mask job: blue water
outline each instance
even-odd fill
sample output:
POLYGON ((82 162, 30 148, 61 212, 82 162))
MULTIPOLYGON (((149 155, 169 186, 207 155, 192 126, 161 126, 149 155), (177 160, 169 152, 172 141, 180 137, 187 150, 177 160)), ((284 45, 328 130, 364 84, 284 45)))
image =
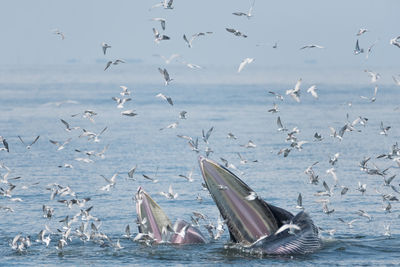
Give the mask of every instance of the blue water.
MULTIPOLYGON (((392 145, 399 141, 399 89, 391 85, 382 86, 374 103, 361 99, 360 95, 372 96, 373 88, 372 84, 348 85, 318 84, 319 99, 315 100, 305 92, 310 84, 306 81, 302 88, 301 103, 296 103, 288 96, 281 102, 267 93, 271 90, 284 94, 285 90, 293 87, 295 81, 289 81, 285 84, 203 84, 174 82, 164 88, 161 80, 150 83, 96 82, 84 81, 71 82, 16 82, 0 85, 0 135, 6 138, 11 152, 0 151, 0 161, 13 170, 9 177, 22 176, 17 180, 9 180, 17 186, 12 192, 13 197, 21 198, 24 202, 13 202, 0 195, 0 206, 11 207, 15 212, 0 211, 0 265, 135 265, 161 266, 180 265, 276 265, 398 265, 400 244, 399 205, 397 201, 391 202, 393 208, 389 214, 382 209, 386 204, 376 190, 400 197, 389 187, 383 187, 383 177, 363 173, 358 165, 365 155, 371 157, 368 167, 373 168, 373 162, 381 169, 389 168, 387 177, 400 173, 396 162, 386 159, 375 159, 378 155, 389 152, 392 145), (216 224, 219 213, 211 198, 201 187, 202 178, 197 163, 198 154, 192 151, 185 140, 178 138, 177 134, 198 137, 202 155, 206 145, 201 139, 201 129, 207 130, 214 126, 208 145, 214 151, 209 157, 219 162, 222 156, 239 169, 236 173, 266 201, 295 213, 296 200, 299 192, 303 194, 303 205, 317 226, 327 230, 337 229, 333 236, 322 232, 324 247, 312 255, 280 257, 256 257, 234 250, 224 248, 229 239, 227 229, 220 240, 203 245, 175 246, 161 245, 149 247, 123 238, 125 226, 129 224, 133 232, 137 233, 135 204, 132 198, 140 185, 158 202, 173 222, 178 218, 189 220, 193 210, 206 214, 209 222, 216 224), (91 197, 85 208, 93 206, 91 214, 101 220, 101 230, 115 242, 119 239, 124 249, 104 248, 90 241, 85 243, 72 234, 72 241, 60 252, 55 248, 61 235, 54 233, 49 248, 34 242, 46 223, 54 232, 62 227, 61 219, 77 214, 81 208, 74 206, 70 209, 56 200, 72 198, 68 196, 50 200, 50 191, 45 189, 54 183, 70 186, 79 198, 91 197), (296 126, 300 129, 297 139, 308 141, 301 151, 292 151, 287 158, 276 154, 281 148, 290 146, 285 140, 287 134, 277 131, 276 120, 278 115, 289 130, 296 126), (345 196, 340 195, 340 186, 334 189, 333 197, 318 197, 313 194, 322 188, 322 180, 332 187, 335 181, 325 171, 330 168, 329 158, 339 151, 340 157, 335 166, 340 185, 348 186, 349 191, 345 196), (346 113, 351 121, 360 116, 369 118, 366 126, 356 125, 360 132, 346 132, 342 141, 330 137, 329 125, 338 130, 346 123, 346 113), (120 95, 119 85, 126 85, 131 91, 132 101, 126 103, 123 110, 134 109, 138 115, 134 117, 123 117, 111 97, 120 95), (100 142, 88 142, 86 138, 78 138, 82 130, 65 131, 60 119, 68 121, 71 126, 78 126, 97 133, 107 126, 107 130, 100 136, 100 142), (33 245, 23 252, 15 252, 8 243, 19 233, 32 236, 33 245), (109 144, 104 159, 92 156, 93 163, 78 162, 74 159, 85 156, 74 149, 100 151, 109 144), (310 184, 304 170, 315 161, 320 162, 313 168, 320 178, 319 186, 310 184), (98 190, 107 183, 100 175, 111 177, 115 172, 119 173, 115 187, 108 192, 98 190), (93 123, 81 116, 70 116, 90 108, 98 113, 93 123), (170 184, 180 196, 175 200, 169 200, 158 193, 167 190, 170 184), (322 212, 322 204, 315 201, 322 198, 330 198, 329 209, 336 209, 330 216, 322 212), (44 204, 55 208, 54 216, 50 220, 43 217, 42 208, 44 204), (69 137, 73 140, 60 152, 49 140, 66 141, 69 137), (38 142, 29 150, 18 140, 18 134, 28 143, 40 134, 38 142), (177 175, 187 173, 193 169, 195 182, 190 183, 177 175), (155 97, 161 92, 172 97, 175 106, 155 97), (379 135, 381 122, 391 126, 387 136, 379 135), (127 173, 134 165, 138 166, 133 181, 127 179, 127 173), (357 215, 357 210, 365 210, 373 217, 371 221, 357 215), (365 195, 356 190, 359 181, 368 185, 365 195), (279 113, 273 114, 267 112, 275 101, 279 106, 279 113), (180 123, 176 129, 158 130, 176 121, 180 123), (337 218, 347 221, 358 219, 351 229, 337 218), (324 139, 320 142, 313 141, 314 132, 321 133, 324 139), (142 174, 157 178, 159 183, 153 183, 143 178, 142 174), (241 164, 237 152, 250 160, 246 165, 241 164), (256 144, 256 148, 242 148, 250 139, 256 144), (78 104, 53 104, 64 100, 75 100, 78 104), (178 119, 181 110, 188 111, 186 120, 178 119), (385 236, 385 227, 390 223, 391 237, 385 236), (226 139, 228 132, 234 133, 238 140, 226 139), (58 168, 65 163, 73 164, 73 169, 58 168), (201 203, 195 199, 198 194, 204 199, 201 203)), ((400 179, 396 177, 392 183, 398 189, 400 179)), ((80 225, 79 221, 72 223, 73 232, 80 225)), ((201 226, 201 231, 207 236, 207 230, 201 226)), ((0 169, 1 176, 7 172, 0 169)), ((0 184, 5 190, 8 185, 0 184)))

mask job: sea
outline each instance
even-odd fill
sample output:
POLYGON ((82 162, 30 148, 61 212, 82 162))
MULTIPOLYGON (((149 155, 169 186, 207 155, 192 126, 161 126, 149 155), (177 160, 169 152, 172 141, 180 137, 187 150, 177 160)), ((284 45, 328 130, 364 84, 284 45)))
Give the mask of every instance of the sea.
MULTIPOLYGON (((166 86, 156 67, 140 70, 141 75, 148 72, 146 79, 135 78, 139 72, 120 65, 106 71, 99 65, 76 68, 72 65, 35 67, 21 69, 17 67, 3 68, 0 80, 0 134, 9 143, 9 152, 0 151, 0 179, 11 169, 6 179, 15 186, 10 197, 0 196, 0 266, 251 266, 268 265, 301 266, 399 266, 400 260, 399 192, 399 163, 395 161, 396 156, 386 156, 400 140, 400 88, 393 83, 371 83, 367 75, 360 71, 365 79, 360 82, 341 80, 334 82, 297 76, 272 80, 251 77, 250 71, 243 81, 233 69, 231 79, 226 76, 220 80, 216 74, 212 80, 196 80, 196 75, 179 80, 179 71, 169 71, 173 81, 166 86), (198 157, 206 154, 205 149, 213 151, 207 157, 222 164, 221 157, 232 164, 231 170, 252 188, 265 201, 296 214, 297 197, 301 193, 304 207, 320 230, 323 247, 313 254, 284 256, 254 255, 229 247, 228 228, 218 240, 211 239, 204 225, 217 225, 219 211, 207 191, 203 189, 198 157), (210 241, 202 245, 150 245, 132 241, 137 233, 135 195, 139 186, 143 187, 173 221, 183 219, 190 222, 194 211, 207 215, 198 228, 210 241), (71 221, 71 238, 61 250, 56 248, 61 237, 66 216, 70 218, 89 207, 91 216, 98 218, 93 223, 116 244, 118 239, 122 248, 80 240, 76 233, 82 221, 71 221), (73 205, 70 209, 63 201, 75 198, 70 195, 51 197, 52 187, 70 187, 77 199, 90 198, 84 206, 73 205), (17 234, 30 237, 33 244, 22 251, 15 251, 10 245, 17 234), (303 78, 299 103, 286 94, 286 90, 294 88, 298 78, 303 78), (351 124, 361 116, 365 125, 357 123, 344 132, 342 139, 332 136, 331 127, 338 133, 344 125, 351 124), (49 246, 36 242, 39 232, 47 227, 51 240, 49 246), (297 141, 306 141, 299 151, 286 138, 295 127, 297 141), (313 168, 320 181, 313 185, 304 170, 316 162, 313 168), (177 136, 184 135, 198 141, 199 152, 193 151, 186 140, 177 136), (368 158, 367 169, 382 172, 386 175, 369 174, 359 166, 363 158, 368 158), (102 176, 109 179, 116 173, 116 184, 107 191, 100 189, 108 183, 102 176), (179 196, 175 199, 168 199, 159 192, 167 192, 170 185, 179 196), (43 217, 43 204, 55 210, 51 218, 43 217), (313 84, 317 85, 318 100, 305 91, 313 84), (130 98, 121 109, 111 97, 130 98), (317 191, 325 191, 323 181, 330 187, 331 196, 318 196, 317 191), (159 92, 172 98, 173 106, 157 96, 159 92), (94 140, 82 135, 85 131, 101 134, 94 140), (78 128, 67 132, 61 119, 78 128), (287 131, 278 131, 277 121, 278 115, 287 131), (127 224, 131 228, 132 238, 123 237, 127 224), (207 144, 201 134, 213 128, 207 144), (277 153, 283 148, 292 148, 287 157, 277 153), (120 86, 127 86, 130 96, 122 96, 120 86), (50 139, 61 144, 70 140, 61 151, 50 139), (135 116, 120 115, 124 110, 134 110, 135 116), (191 173, 194 181, 190 182, 181 176, 191 173), (397 174, 388 187, 383 181, 397 174), (283 95, 283 101, 272 95, 270 91, 283 95), (276 103, 278 107, 278 113, 268 112, 276 103), (25 148, 38 136, 39 140, 29 149, 25 148), (133 178, 128 178, 128 172, 136 166, 133 178), (337 180, 327 171, 332 168, 336 172, 337 180), (180 111, 186 111, 186 119, 179 118, 180 111), (391 128, 382 135, 381 125, 391 128), (323 137, 319 142, 314 138, 315 132, 323 137), (93 111, 96 115, 84 115, 87 110, 93 111), (143 175, 157 179, 156 183, 147 179, 143 175), (245 147, 250 140, 256 147, 245 147), (238 152, 247 162, 242 165, 238 152), (323 209, 324 200, 327 204, 328 214, 323 209), (337 162, 329 163, 336 153, 337 162), (374 86, 380 87, 374 98, 374 86), (348 188, 347 194, 341 194, 344 187, 348 188), (227 138, 231 132, 237 139, 227 138), (365 192, 357 190, 365 184, 365 192), (371 217, 360 216, 364 211, 371 217), (350 226, 346 223, 356 219, 350 226), (387 200, 389 193, 393 200, 387 200)), ((0 186, 3 192, 10 188, 4 181, 0 186)))

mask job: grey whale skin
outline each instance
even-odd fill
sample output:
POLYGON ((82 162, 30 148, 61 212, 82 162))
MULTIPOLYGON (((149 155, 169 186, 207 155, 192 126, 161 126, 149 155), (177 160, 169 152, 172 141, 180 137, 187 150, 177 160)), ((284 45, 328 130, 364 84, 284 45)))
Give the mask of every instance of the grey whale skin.
POLYGON ((199 162, 201 171, 206 185, 219 210, 229 229, 230 237, 232 242, 259 253, 273 255, 298 254, 304 254, 311 253, 321 248, 322 244, 318 234, 318 229, 314 224, 308 214, 302 211, 295 216, 291 213, 281 208, 269 204, 257 196, 252 200, 246 198, 251 194, 255 194, 253 190, 239 178, 223 166, 209 159, 199 156, 199 162), (284 224, 296 224, 300 229, 293 232, 288 229, 276 233, 284 224))

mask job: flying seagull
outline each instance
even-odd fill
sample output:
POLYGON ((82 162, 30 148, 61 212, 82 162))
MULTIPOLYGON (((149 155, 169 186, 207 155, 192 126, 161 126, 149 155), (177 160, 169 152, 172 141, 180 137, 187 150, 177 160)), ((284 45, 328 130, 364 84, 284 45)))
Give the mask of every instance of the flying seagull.
POLYGON ((310 45, 306 45, 300 48, 300 50, 313 48, 317 48, 321 49, 325 47, 318 45, 312 44, 310 45))
POLYGON ((171 97, 165 95, 161 93, 160 93, 155 96, 161 98, 165 100, 172 106, 173 106, 173 102, 171 98, 171 97))
POLYGON ((360 28, 356 35, 359 36, 369 31, 367 30, 369 29, 362 28, 360 28))
POLYGON ((169 40, 170 38, 170 37, 165 35, 161 35, 155 28, 153 28, 154 40, 157 44, 158 43, 163 40, 169 40))
POLYGON ((183 38, 184 40, 187 44, 190 49, 192 47, 192 43, 197 37, 201 36, 205 36, 207 34, 212 34, 212 32, 208 32, 204 33, 202 32, 198 32, 200 33, 193 34, 189 40, 185 34, 184 33, 183 38))
POLYGON ((40 135, 36 137, 33 141, 33 142, 28 145, 25 143, 21 137, 22 136, 18 136, 18 137, 22 143, 26 146, 26 149, 30 149, 33 144, 37 142, 40 137, 40 135))
POLYGON ((238 73, 240 73, 246 65, 252 63, 254 60, 254 58, 245 58, 240 64, 238 69, 238 73))
POLYGON ((241 12, 236 12, 232 13, 233 15, 240 16, 244 16, 248 18, 249 19, 253 16, 252 13, 254 7, 255 1, 256 0, 252 0, 254 1, 252 2, 250 7, 247 13, 241 12))
POLYGON ((232 33, 236 36, 241 36, 245 38, 247 38, 247 35, 244 34, 239 31, 232 28, 226 28, 227 31, 232 33))
POLYGON ((155 21, 159 21, 161 24, 162 29, 165 30, 165 27, 166 19, 162 18, 153 18, 150 20, 155 21))
POLYGON ((102 44, 102 49, 105 56, 106 54, 106 52, 108 48, 111 48, 111 46, 110 46, 104 42, 102 42, 101 46, 102 44))
POLYGON ((364 49, 360 48, 358 39, 357 39, 355 48, 354 53, 354 55, 357 55, 364 52, 364 49))
POLYGON ((159 72, 162 74, 165 81, 165 85, 168 85, 173 79, 170 78, 168 71, 164 68, 165 69, 158 68, 159 72))

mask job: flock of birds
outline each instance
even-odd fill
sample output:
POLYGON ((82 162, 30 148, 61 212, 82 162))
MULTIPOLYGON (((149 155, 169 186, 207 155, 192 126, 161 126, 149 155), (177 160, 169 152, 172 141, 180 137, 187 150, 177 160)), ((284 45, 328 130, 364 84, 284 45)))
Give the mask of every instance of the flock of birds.
MULTIPOLYGON (((119 239, 113 239, 105 234, 101 229, 101 219, 91 214, 92 206, 87 207, 91 200, 90 196, 81 198, 67 185, 53 183, 46 186, 51 201, 56 201, 63 204, 69 209, 76 207, 80 210, 74 216, 68 215, 59 221, 60 225, 56 230, 51 229, 46 222, 36 238, 18 233, 9 243, 11 249, 22 253, 35 243, 48 247, 55 242, 55 248, 61 252, 74 239, 79 239, 83 242, 93 242, 103 247, 112 247, 116 249, 123 249, 119 239)), ((367 185, 359 180, 358 187, 350 188, 341 184, 336 172, 336 167, 341 156, 338 151, 329 160, 330 168, 326 170, 326 174, 331 176, 334 182, 330 186, 325 180, 321 181, 320 176, 314 169, 319 162, 312 163, 304 172, 308 177, 310 185, 317 185, 322 184, 323 189, 315 193, 322 206, 322 212, 329 215, 335 212, 335 208, 330 208, 330 198, 339 190, 341 197, 352 190, 358 190, 362 196, 367 190, 367 185)), ((383 212, 390 213, 394 202, 399 202, 400 186, 392 184, 396 174, 389 174, 389 168, 381 169, 373 161, 374 155, 363 157, 359 163, 360 170, 368 174, 382 179, 382 188, 376 191, 384 203, 383 212)), ((288 158, 293 150, 301 151, 304 145, 311 141, 297 139, 300 128, 287 129, 280 116, 276 117, 277 131, 285 135, 283 141, 289 145, 279 150, 277 154, 288 158)), ((24 200, 14 196, 13 191, 17 186, 22 177, 10 177, 12 170, 4 163, 0 161, 0 198, 9 202, 20 202, 24 200)), ((368 118, 359 116, 351 120, 348 114, 346 120, 340 130, 329 126, 331 133, 330 137, 340 142, 348 133, 362 131, 357 127, 367 127, 368 118)), ((224 221, 220 218, 216 225, 209 221, 207 216, 198 212, 193 212, 192 221, 193 225, 200 226, 200 221, 205 221, 202 225, 210 234, 211 239, 219 239, 224 231, 224 221)), ((187 142, 191 150, 197 153, 203 152, 208 156, 214 152, 208 143, 215 127, 203 131, 201 138, 206 148, 201 149, 198 138, 182 135, 176 136, 187 142)), ((60 125, 70 134, 81 130, 78 138, 87 138, 88 142, 99 143, 103 133, 107 131, 107 126, 99 132, 93 132, 79 126, 71 126, 65 119, 60 119, 60 125)), ((277 101, 285 101, 285 95, 300 103, 302 79, 299 79, 293 88, 288 90, 283 94, 269 90, 269 94, 277 101)), ((92 163, 97 159, 103 159, 108 149, 108 145, 99 151, 74 150, 81 155, 74 160, 84 163, 92 163)), ((117 109, 122 110, 132 100, 130 91, 127 87, 122 85, 120 95, 111 98, 116 104, 117 109)), ((394 167, 400 167, 400 148, 396 142, 387 154, 378 155, 374 158, 387 160, 395 163, 394 167)), ((371 78, 371 84, 375 85, 372 97, 362 96, 360 97, 372 103, 376 101, 378 90, 377 82, 380 78, 381 74, 368 70, 364 70, 371 78)), ((101 176, 106 183, 98 189, 102 191, 109 191, 113 189, 122 173, 118 172, 109 177, 101 176)), ((148 237, 140 234, 133 235, 129 223, 125 229, 125 234, 120 237, 151 244, 148 237)), ((183 34, 183 40, 191 49, 196 39, 203 38, 214 33, 207 31, 190 35, 183 34)), ((374 219, 366 210, 358 210, 357 215, 361 217, 347 221, 338 217, 339 221, 351 228, 355 222, 363 217, 369 221, 374 219)), ((79 116, 94 123, 97 113, 91 109, 70 116, 73 117, 79 116)), ((154 43, 159 43, 170 40, 169 36, 153 27, 154 43)), ((360 42, 357 38, 354 51, 354 55, 365 53, 368 59, 376 42, 367 49, 360 48, 360 42)), ((6 137, 0 136, 0 153, 9 153, 13 150, 6 137)), ((48 140, 59 151, 65 149, 75 136, 62 141, 48 140)), ((158 68, 166 87, 174 80, 166 68, 158 68)), ((172 10, 174 6, 173 0, 165 0, 149 8, 162 8, 166 10, 172 10)), ((234 12, 233 15, 252 19, 255 1, 251 1, 248 12, 234 12)), ((42 208, 44 218, 49 221, 53 219, 54 208, 44 204, 42 208)), ((40 139, 39 135, 30 142, 18 136, 21 143, 30 151, 40 139)), ((159 193, 168 199, 175 199, 179 197, 170 184, 168 190, 159 193)), ((104 71, 108 71, 114 65, 125 63, 123 58, 107 61, 104 71)), ((239 73, 249 64, 254 63, 254 58, 245 58, 239 65, 237 72, 239 73)), ((160 93, 155 96, 173 107, 174 101, 170 96, 160 93)), ((221 157, 222 165, 236 172, 240 172, 239 168, 227 160, 221 157)), ((381 121, 379 135, 387 136, 392 128, 381 121)), ((247 34, 233 28, 226 28, 226 31, 238 37, 247 38, 247 34)), ((317 101, 319 97, 316 85, 312 85, 306 91, 317 101)), ((134 177, 137 164, 125 172, 125 179, 136 180, 134 177)), ((162 18, 151 18, 151 20, 160 24, 162 31, 166 30, 167 19, 162 18)), ((121 111, 121 115, 131 117, 138 115, 132 108, 121 111)), ((167 64, 181 57, 177 54, 173 54, 169 58, 159 55, 167 64)), ((322 45, 311 44, 300 47, 300 50, 307 49, 324 49, 322 45)), ((242 154, 236 153, 241 165, 258 160, 248 160, 242 154)), ((304 209, 302 193, 298 194, 296 209, 304 209)), ((193 182, 193 169, 187 174, 178 175, 189 182, 193 182)), ((0 213, 15 211, 10 205, 0 205, 0 213)), ((157 170, 155 175, 142 174, 143 178, 157 183, 157 170)), ((100 45, 104 56, 112 46, 104 42, 100 45)), ((258 146, 250 140, 241 146, 248 149, 253 149, 258 146)), ((315 132, 313 142, 322 142, 324 138, 321 133, 315 132)), ((175 128, 180 124, 178 120, 160 129, 161 130, 175 128)), ((400 48, 400 36, 390 40, 390 44, 400 48)), ((273 103, 273 107, 267 111, 274 114, 280 112, 278 104, 273 103)), ((183 110, 178 115, 179 120, 187 119, 187 112, 183 110)), ((253 191, 245 200, 251 201, 259 197, 253 191)), ((359 37, 367 33, 368 29, 361 28, 355 35, 359 37)), ((189 68, 202 68, 200 66, 180 60, 189 68)), ((296 229, 296 225, 287 224, 279 230, 296 229)), ((58 29, 53 31, 64 41, 65 34, 58 29)), ((73 164, 69 162, 57 167, 61 168, 74 168, 73 164)), ((321 229, 321 231, 334 235, 335 229, 321 229)), ((400 87, 400 78, 393 76, 394 84, 400 87)), ((226 137, 233 140, 237 139, 234 133, 229 132, 226 137)), ((390 225, 386 225, 384 235, 390 236, 390 225)), ((202 199, 199 193, 196 198, 200 203, 202 199)), ((279 44, 275 43, 272 48, 277 49, 279 44)))

